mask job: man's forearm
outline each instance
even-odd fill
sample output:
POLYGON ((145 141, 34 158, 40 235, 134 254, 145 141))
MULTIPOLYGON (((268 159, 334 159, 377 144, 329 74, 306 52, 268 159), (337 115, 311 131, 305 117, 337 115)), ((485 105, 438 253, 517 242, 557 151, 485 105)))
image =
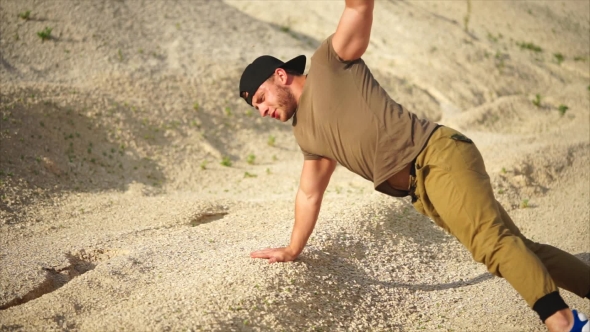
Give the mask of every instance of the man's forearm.
POLYGON ((322 198, 323 195, 319 197, 309 197, 303 192, 299 190, 296 196, 295 209, 295 221, 290 241, 289 248, 296 257, 301 253, 314 229, 320 210, 322 198))
POLYGON ((374 7, 374 0, 345 0, 345 5, 347 8, 351 8, 357 10, 367 10, 372 11, 374 7))

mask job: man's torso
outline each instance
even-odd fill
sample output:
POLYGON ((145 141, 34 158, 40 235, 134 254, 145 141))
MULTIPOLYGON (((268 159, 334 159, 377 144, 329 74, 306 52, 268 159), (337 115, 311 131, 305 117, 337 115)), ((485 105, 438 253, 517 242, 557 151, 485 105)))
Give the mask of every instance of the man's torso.
POLYGON ((331 45, 331 36, 318 49, 312 58, 311 65, 293 122, 294 135, 306 159, 317 159, 323 157, 334 159, 350 170, 373 182, 377 190, 393 196, 404 196, 405 193, 390 190, 387 180, 407 167, 419 153, 437 124, 418 118, 391 99, 386 92, 374 78, 362 59, 346 62, 340 60, 331 45))

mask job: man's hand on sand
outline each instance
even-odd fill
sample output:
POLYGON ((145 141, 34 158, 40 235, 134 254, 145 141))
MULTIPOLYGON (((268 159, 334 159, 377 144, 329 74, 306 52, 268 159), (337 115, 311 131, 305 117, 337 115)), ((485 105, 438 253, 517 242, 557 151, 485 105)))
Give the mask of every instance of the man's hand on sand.
POLYGON ((268 259, 269 263, 293 261, 298 256, 288 247, 284 247, 280 248, 270 248, 256 251, 251 253, 250 256, 253 258, 259 258, 268 259))

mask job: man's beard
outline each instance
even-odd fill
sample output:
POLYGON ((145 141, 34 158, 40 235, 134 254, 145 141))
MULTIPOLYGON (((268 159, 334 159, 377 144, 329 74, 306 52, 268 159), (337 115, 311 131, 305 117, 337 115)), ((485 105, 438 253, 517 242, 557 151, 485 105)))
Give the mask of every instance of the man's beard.
POLYGON ((297 102, 294 95, 289 88, 277 85, 277 106, 285 111, 286 119, 287 121, 291 118, 295 112, 297 108, 297 102))

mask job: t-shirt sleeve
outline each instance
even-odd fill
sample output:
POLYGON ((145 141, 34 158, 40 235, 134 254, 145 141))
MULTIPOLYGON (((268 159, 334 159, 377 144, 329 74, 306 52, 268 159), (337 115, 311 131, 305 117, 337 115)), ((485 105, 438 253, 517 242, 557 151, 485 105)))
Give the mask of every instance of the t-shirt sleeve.
MULTIPOLYGON (((350 64, 355 61, 343 61, 337 54, 332 46, 332 42, 333 34, 326 39, 322 42, 315 52, 311 58, 311 64, 310 73, 312 72, 314 66, 318 66, 329 67, 331 71, 336 72, 347 69, 350 64)), ((312 153, 302 148, 301 149, 305 160, 316 160, 324 158, 320 155, 312 153)))
POLYGON ((331 67, 335 69, 345 69, 352 63, 357 60, 347 61, 343 61, 338 55, 334 49, 332 43, 332 41, 334 34, 331 34, 328 38, 324 40, 313 55, 311 59, 313 64, 318 64, 331 67))
POLYGON ((301 149, 302 153, 304 157, 304 160, 318 160, 322 158, 322 156, 315 154, 311 153, 307 151, 302 148, 301 149))

